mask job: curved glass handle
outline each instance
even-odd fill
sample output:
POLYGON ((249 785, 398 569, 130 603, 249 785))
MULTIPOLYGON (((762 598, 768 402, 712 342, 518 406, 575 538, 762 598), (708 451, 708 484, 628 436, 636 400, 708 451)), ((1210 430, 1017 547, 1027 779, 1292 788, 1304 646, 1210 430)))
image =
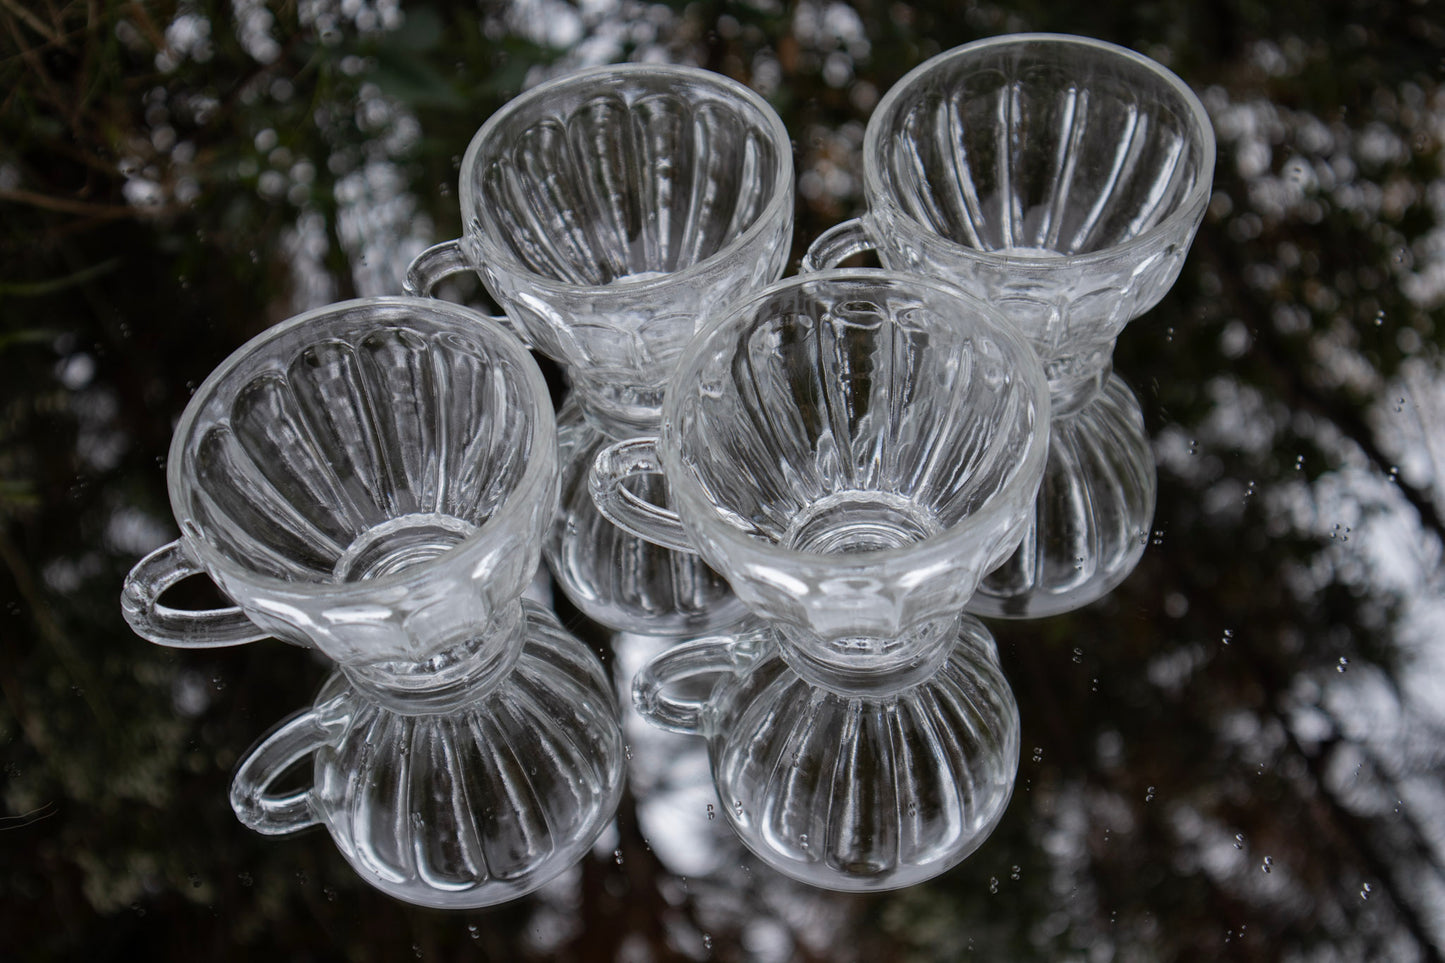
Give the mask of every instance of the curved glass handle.
POLYGON ((684 683, 709 677, 742 672, 758 658, 763 640, 759 633, 750 632, 737 636, 702 637, 676 645, 654 657, 634 677, 632 688, 633 702, 639 713, 651 723, 661 728, 686 734, 707 735, 702 729, 702 712, 708 703, 713 686, 708 686, 709 696, 702 698, 690 698, 669 694, 667 690, 684 683))
POLYGON ((798 273, 803 274, 836 267, 849 257, 871 250, 876 250, 877 245, 870 237, 862 218, 855 218, 841 222, 825 231, 816 238, 804 256, 798 273))
MULTIPOLYGON (((414 258, 408 267, 403 284, 403 291, 407 296, 435 298, 434 289, 436 285, 449 276, 475 271, 473 266, 463 253, 461 238, 435 244, 423 251, 414 258)), ((519 339, 529 348, 534 347, 507 315, 489 316, 489 320, 500 325, 519 339)))
POLYGON ((137 634, 156 644, 185 648, 208 648, 235 645, 269 637, 269 633, 258 628, 238 606, 198 611, 174 609, 159 603, 158 599, 164 591, 187 577, 206 573, 190 559, 178 539, 153 551, 134 566, 125 581, 121 598, 122 613, 126 621, 137 634))
POLYGON ((598 451, 589 472, 589 491, 598 510, 606 519, 625 531, 650 543, 677 551, 696 553, 676 513, 647 501, 626 488, 622 483, 629 477, 644 474, 662 474, 662 469, 657 455, 655 438, 637 438, 615 443, 598 451))
POLYGON ((238 819, 250 829, 266 835, 282 835, 318 824, 321 819, 312 804, 312 790, 308 788, 281 795, 270 792, 271 783, 294 764, 331 741, 331 736, 321 723, 316 707, 296 713, 279 725, 251 750, 239 765, 230 789, 230 803, 238 819))

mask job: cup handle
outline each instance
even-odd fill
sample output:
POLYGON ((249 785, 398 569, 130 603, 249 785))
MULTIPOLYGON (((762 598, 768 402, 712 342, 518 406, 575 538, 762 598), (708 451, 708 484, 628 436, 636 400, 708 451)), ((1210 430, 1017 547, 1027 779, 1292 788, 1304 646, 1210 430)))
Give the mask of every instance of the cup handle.
MULTIPOLYGON (((435 244, 423 251, 414 258, 408 267, 403 284, 403 291, 407 296, 433 298, 435 286, 445 278, 457 274, 470 272, 475 269, 462 251, 461 238, 435 244)), ((529 348, 534 347, 507 315, 489 316, 492 322, 498 324, 518 338, 529 348)))
POLYGON ((230 789, 230 803, 238 819, 251 830, 267 835, 281 835, 291 833, 319 823, 321 819, 312 803, 312 789, 308 787, 283 795, 271 792, 271 784, 291 766, 332 741, 332 736, 322 724, 317 708, 297 712, 277 726, 250 751, 238 767, 230 789))
POLYGON ((153 551, 134 566, 125 581, 121 598, 122 613, 126 621, 138 635, 156 644, 182 648, 216 648, 269 638, 269 633, 258 628, 237 606, 197 611, 175 609, 159 603, 158 599, 164 591, 187 577, 206 573, 190 559, 178 539, 153 551))
POLYGON ((645 437, 618 442, 598 450, 590 469, 588 482, 590 494, 600 513, 609 521, 623 530, 650 543, 681 552, 696 553, 676 513, 647 501, 626 488, 622 483, 627 478, 643 474, 662 474, 662 469, 657 454, 655 438, 645 437))
POLYGON ((809 247, 801 262, 799 273, 804 274, 836 267, 849 257, 871 250, 876 250, 877 245, 870 237, 862 218, 853 218, 839 223, 820 234, 809 247))
POLYGON ((633 703, 639 713, 651 723, 661 728, 685 734, 706 735, 702 730, 702 712, 709 699, 690 699, 668 694, 668 689, 686 681, 743 671, 759 658, 765 640, 760 632, 746 632, 742 635, 703 637, 678 644, 655 656, 635 675, 632 686, 633 703))

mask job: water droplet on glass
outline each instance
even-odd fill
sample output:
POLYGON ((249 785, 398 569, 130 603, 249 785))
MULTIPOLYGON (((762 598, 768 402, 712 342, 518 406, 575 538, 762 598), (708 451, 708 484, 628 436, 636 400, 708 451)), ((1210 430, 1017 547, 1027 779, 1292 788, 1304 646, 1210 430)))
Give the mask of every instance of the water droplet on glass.
POLYGON ((1264 856, 1260 867, 1262 871, 1267 874, 1271 873, 1272 869, 1272 858, 1269 856, 1264 856))
POLYGON ((990 877, 988 886, 990 894, 997 894, 999 890, 999 881, 997 877, 990 877))
POLYGON ((713 804, 707 804, 706 810, 707 812, 707 818, 711 820, 715 819, 716 815, 713 804))
POLYGON ((1198 453, 1198 440, 1191 440, 1189 444, 1188 451, 1187 453, 1192 456, 1198 453))
POLYGON ((1160 529, 1155 529, 1152 534, 1152 545, 1157 546, 1162 545, 1165 533, 1160 529))
POLYGON ((1145 800, 1146 803, 1150 802, 1154 799, 1155 793, 1155 786, 1149 786, 1146 791, 1145 800))
POLYGON ((334 902, 337 898, 338 894, 337 891, 329 887, 325 887, 323 890, 323 894, 328 902, 334 902))
POLYGON ((1011 867, 1010 878, 1013 881, 1019 881, 1021 877, 1021 868, 1018 864, 1011 867))
POLYGON ((308 877, 304 871, 298 870, 295 874, 295 878, 300 885, 305 885, 308 881, 308 877))
POLYGON ((1097 693, 1099 689, 1099 679, 1096 677, 1091 680, 1091 692, 1097 693))
POLYGON ((475 924, 468 924, 467 928, 470 937, 474 940, 480 940, 481 936, 481 931, 479 925, 475 924))
POLYGON ((1234 637, 1233 629, 1223 629, 1223 634, 1221 640, 1221 644, 1226 645, 1226 646, 1231 644, 1234 637))
POLYGON ((1166 328, 1166 342, 1172 343, 1174 335, 1174 329, 1172 326, 1166 328))
POLYGON ((1348 657, 1340 656, 1336 665, 1336 671, 1339 673, 1344 673, 1347 669, 1349 662, 1348 657))
POLYGON ((1244 848, 1245 838, 1244 834, 1240 833, 1235 835, 1234 849, 1241 850, 1244 848))
POLYGON ((740 819, 743 815, 743 803, 739 800, 735 800, 733 807, 736 814, 740 819))
POLYGON ((1074 647, 1073 651, 1072 660, 1074 664, 1082 664, 1083 658, 1083 652, 1081 648, 1074 647))
POLYGON ((1374 319, 1374 325, 1379 328, 1383 325, 1385 318, 1385 313, 1383 309, 1378 309, 1374 319))
POLYGON ((1360 892, 1360 898, 1363 900, 1368 900, 1372 889, 1371 885, 1367 882, 1362 885, 1360 892))
POLYGON ((1399 470, 1399 466, 1393 466, 1389 469, 1388 480, 1393 483, 1398 483, 1399 470))
POLYGON ((624 865, 624 855, 621 849, 616 849, 613 854, 614 862, 619 866, 624 865))
POLYGON ((1032 759, 1033 763, 1041 763, 1043 756, 1043 751, 1042 747, 1034 747, 1032 759))
POLYGON ((809 843, 807 834, 800 834, 799 841, 800 848, 806 851, 809 847, 809 843))
POLYGON ((705 932, 702 936, 703 945, 706 950, 711 950, 713 941, 710 935, 705 932))
POLYGON ((624 744, 624 755, 627 760, 632 760, 632 747, 628 744, 624 744))

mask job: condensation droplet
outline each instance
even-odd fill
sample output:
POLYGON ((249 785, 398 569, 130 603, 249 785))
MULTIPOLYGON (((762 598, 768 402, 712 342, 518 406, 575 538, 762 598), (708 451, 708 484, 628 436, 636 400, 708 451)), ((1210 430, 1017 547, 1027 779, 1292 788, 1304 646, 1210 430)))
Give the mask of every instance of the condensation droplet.
POLYGON ((707 818, 710 820, 714 820, 716 818, 716 814, 714 810, 714 806, 711 804, 707 804, 706 810, 707 812, 707 818))
POLYGON ((1074 664, 1082 664, 1083 658, 1083 652, 1081 648, 1076 647, 1073 649, 1072 660, 1074 664))
POLYGON ((1367 882, 1362 884, 1359 896, 1363 900, 1368 900, 1372 890, 1371 885, 1367 882))
POLYGON ((1223 634, 1221 640, 1221 644, 1226 645, 1226 646, 1231 644, 1234 637, 1233 630, 1227 628, 1223 630, 1223 634))
POLYGON ((1013 881, 1019 881, 1021 878, 1021 868, 1018 864, 1011 867, 1010 878, 1013 881))
POLYGON ((1269 874, 1272 870, 1272 858, 1269 856, 1264 856, 1261 865, 1262 872, 1269 874))
POLYGON ((1151 785, 1147 788, 1145 798, 1146 803, 1152 802, 1155 796, 1155 787, 1151 785))
POLYGON ((1336 671, 1339 673, 1344 673, 1347 669, 1349 662, 1348 658, 1344 656, 1340 656, 1336 665, 1336 671))
POLYGON ((621 849, 615 849, 613 855, 616 865, 620 866, 624 864, 624 855, 621 849))
POLYGON ((1041 763, 1043 756, 1043 747, 1034 747, 1032 759, 1033 763, 1041 763))
POLYGON ((1234 848, 1237 850, 1241 850, 1244 848, 1245 838, 1244 834, 1240 833, 1237 833, 1234 838, 1234 848))
POLYGON ((990 894, 997 894, 999 890, 999 881, 997 877, 990 877, 988 886, 990 894))

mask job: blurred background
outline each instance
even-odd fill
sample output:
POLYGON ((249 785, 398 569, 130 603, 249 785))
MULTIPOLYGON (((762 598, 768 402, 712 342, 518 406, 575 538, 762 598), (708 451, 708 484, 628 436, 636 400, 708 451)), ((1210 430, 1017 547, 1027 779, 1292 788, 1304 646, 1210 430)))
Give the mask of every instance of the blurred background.
MULTIPOLYGON (((522 0, 517 2, 0 0, 0 934, 7 959, 180 959, 941 960, 1440 960, 1445 953, 1445 396, 1445 16, 1430 2, 1260 0, 1099 2, 677 2, 522 0), (944 48, 1022 29, 1074 32, 1125 44, 1167 64, 1200 94, 1218 131, 1219 160, 1211 208, 1173 293, 1121 336, 1114 366, 1142 399, 1159 467, 1159 505, 1142 565, 1112 596, 1074 615, 993 626, 1022 713, 1024 749, 1013 802, 996 834, 961 866, 928 884, 880 896, 840 896, 789 882, 755 861, 717 818, 701 741, 656 732, 631 715, 629 796, 591 858, 534 896, 484 912, 444 913, 400 905, 359 882, 323 830, 278 840, 252 835, 232 815, 225 796, 237 758, 278 719, 310 703, 327 670, 312 654, 274 642, 188 653, 147 645, 122 623, 117 596, 130 565, 176 533, 164 490, 165 450, 190 391, 247 337, 303 309, 350 296, 394 293, 413 254, 460 232, 455 179, 469 137, 506 98, 550 76, 592 63, 650 59, 699 65, 741 79, 774 103, 794 137, 798 192, 793 263, 819 231, 862 210, 860 142, 871 108, 901 74, 944 48)), ((568 626, 595 646, 620 685, 661 643, 602 632, 558 603, 568 626)))

